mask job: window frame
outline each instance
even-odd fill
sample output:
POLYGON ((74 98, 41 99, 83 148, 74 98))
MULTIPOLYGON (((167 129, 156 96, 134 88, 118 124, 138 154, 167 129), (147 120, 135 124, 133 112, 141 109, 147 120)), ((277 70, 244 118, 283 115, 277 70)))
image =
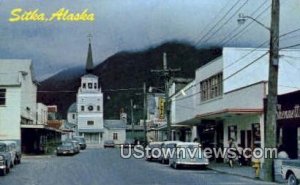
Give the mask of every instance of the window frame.
POLYGON ((113 135, 113 140, 118 140, 118 133, 114 132, 113 135))
POLYGON ((216 98, 222 96, 223 92, 223 72, 216 74, 200 82, 200 98, 201 102, 202 102, 216 98))
POLYGON ((90 126, 94 125, 94 121, 92 120, 87 120, 87 125, 90 126))
POLYGON ((6 104, 6 99, 7 89, 5 88, 0 88, 0 106, 5 106, 6 104))

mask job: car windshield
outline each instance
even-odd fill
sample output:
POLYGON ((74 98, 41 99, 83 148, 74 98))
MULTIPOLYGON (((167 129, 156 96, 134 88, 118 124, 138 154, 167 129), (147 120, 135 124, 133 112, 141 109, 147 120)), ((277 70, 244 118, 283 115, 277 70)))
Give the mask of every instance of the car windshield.
POLYGON ((83 138, 73 138, 76 140, 80 142, 81 143, 85 143, 85 139, 83 138))
POLYGON ((72 143, 66 142, 61 144, 63 145, 61 146, 72 146, 72 143))

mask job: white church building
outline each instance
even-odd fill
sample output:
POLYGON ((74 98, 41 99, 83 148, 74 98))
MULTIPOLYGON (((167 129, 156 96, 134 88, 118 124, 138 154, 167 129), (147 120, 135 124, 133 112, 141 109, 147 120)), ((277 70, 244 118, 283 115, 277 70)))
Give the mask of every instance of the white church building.
POLYGON ((86 74, 81 77, 81 84, 78 90, 76 102, 71 105, 68 110, 68 122, 77 125, 77 127, 74 131, 75 135, 79 135, 84 137, 88 145, 96 145, 103 146, 105 140, 114 140, 115 144, 124 144, 126 137, 126 123, 121 120, 105 120, 104 122, 103 95, 100 85, 98 81, 98 76, 92 74, 93 70, 93 63, 92 54, 91 43, 89 43, 87 59, 86 66, 86 74))

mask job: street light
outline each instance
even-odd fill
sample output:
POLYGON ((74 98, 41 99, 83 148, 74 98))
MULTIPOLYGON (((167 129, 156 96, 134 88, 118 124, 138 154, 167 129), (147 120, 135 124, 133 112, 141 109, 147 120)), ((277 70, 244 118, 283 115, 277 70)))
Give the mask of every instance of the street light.
POLYGON ((254 18, 250 16, 245 15, 242 13, 239 14, 239 19, 238 17, 237 21, 239 25, 243 25, 246 21, 247 19, 251 19, 252 20, 269 31, 271 31, 271 29, 260 22, 254 18))
MULTIPOLYGON (((239 14, 238 24, 243 24, 246 20, 246 18, 249 18, 268 30, 269 30, 270 34, 269 59, 269 70, 268 85, 267 106, 265 127, 265 131, 266 135, 265 140, 265 148, 276 148, 276 131, 277 123, 276 112, 278 88, 278 75, 279 53, 279 28, 280 0, 272 0, 271 21, 271 26, 270 28, 261 23, 255 19, 249 16, 244 16, 243 14, 239 14)), ((273 181, 274 176, 273 167, 273 161, 272 156, 265 159, 264 165, 265 175, 265 180, 269 181, 273 181)))

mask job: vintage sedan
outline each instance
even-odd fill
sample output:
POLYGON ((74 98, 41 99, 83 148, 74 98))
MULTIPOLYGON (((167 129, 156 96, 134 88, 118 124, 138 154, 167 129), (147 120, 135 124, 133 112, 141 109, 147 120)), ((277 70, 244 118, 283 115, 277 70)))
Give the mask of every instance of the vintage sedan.
POLYGON ((69 142, 64 142, 59 146, 57 147, 56 152, 57 156, 64 155, 73 155, 77 153, 77 150, 75 145, 73 144, 75 143, 69 142))
POLYGON ((86 146, 86 142, 84 138, 84 137, 79 136, 75 136, 74 135, 73 140, 75 140, 79 142, 80 149, 82 150, 86 149, 87 145, 86 146))
POLYGON ((17 151, 16 147, 17 147, 15 142, 11 141, 2 140, 1 142, 6 144, 7 146, 7 148, 11 156, 11 167, 10 165, 11 169, 16 163, 17 165, 17 151))
POLYGON ((161 147, 163 142, 150 142, 146 147, 146 158, 144 158, 148 161, 156 160, 160 160, 158 159, 160 158, 162 153, 161 152, 161 147))
POLYGON ((177 169, 180 167, 187 166, 195 166, 203 168, 205 168, 208 166, 209 162, 209 161, 202 150, 201 145, 198 144, 200 143, 188 142, 184 142, 176 144, 175 153, 175 155, 171 156, 170 157, 169 161, 169 165, 174 168, 177 169))
POLYGON ((18 142, 14 140, 1 140, 0 142, 8 143, 12 145, 12 148, 15 152, 15 157, 14 164, 20 164, 21 162, 22 154, 21 149, 20 142, 18 142))
POLYGON ((80 146, 79 141, 78 141, 74 139, 67 139, 63 142, 70 142, 74 144, 75 148, 75 153, 79 153, 80 151, 80 146))
POLYGON ((178 143, 181 143, 181 141, 165 141, 161 144, 161 148, 162 154, 159 158, 158 161, 163 164, 169 164, 169 159, 171 155, 175 153, 175 148, 178 143))
POLYGON ((113 140, 107 140, 105 141, 104 142, 104 148, 114 148, 115 146, 115 144, 113 140))
POLYGON ((10 172, 11 160, 11 155, 8 150, 7 145, 4 143, 0 143, 0 175, 4 176, 5 175, 10 172))

